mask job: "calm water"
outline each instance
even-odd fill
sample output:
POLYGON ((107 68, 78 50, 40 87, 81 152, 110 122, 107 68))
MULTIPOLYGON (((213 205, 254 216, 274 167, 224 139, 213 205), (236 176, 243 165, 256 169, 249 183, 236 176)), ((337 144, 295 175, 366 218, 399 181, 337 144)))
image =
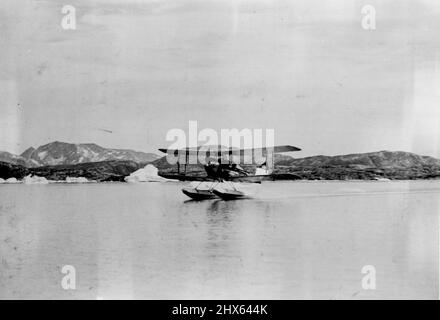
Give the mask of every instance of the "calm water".
POLYGON ((72 185, 62 184, 40 185, 0 185, 0 298, 83 298, 87 299, 130 298, 220 299, 224 298, 273 299, 319 298, 326 299, 411 298, 438 299, 438 284, 440 181, 414 182, 273 182, 243 187, 255 197, 249 200, 191 202, 181 192, 182 183, 104 184, 72 185), (61 269, 63 265, 73 265, 76 270, 76 290, 63 290, 60 284, 63 276, 61 269), (376 290, 364 290, 361 285, 363 265, 373 265, 376 270, 376 290))

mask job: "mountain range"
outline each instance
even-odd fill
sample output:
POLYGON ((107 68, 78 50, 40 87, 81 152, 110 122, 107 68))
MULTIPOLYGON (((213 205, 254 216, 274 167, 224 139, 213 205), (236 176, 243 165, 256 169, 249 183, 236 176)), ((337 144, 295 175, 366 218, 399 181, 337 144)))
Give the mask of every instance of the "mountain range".
POLYGON ((360 169, 373 168, 397 168, 395 167, 406 168, 424 166, 440 166, 440 159, 427 156, 421 156, 413 153, 400 151, 381 151, 377 152, 331 156, 325 156, 321 155, 302 158, 294 158, 290 157, 281 159, 276 162, 279 166, 307 167, 328 166, 344 166, 355 167, 360 169))
MULTIPOLYGON (((15 155, 8 152, 0 152, 0 178, 6 179, 12 177, 19 179, 28 174, 43 176, 51 180, 63 180, 67 177, 85 177, 99 181, 122 181, 125 176, 149 163, 157 167, 160 173, 176 173, 176 166, 168 163, 165 157, 161 157, 155 154, 125 149, 107 149, 93 143, 75 144, 56 141, 36 148, 29 148, 20 155, 15 155)), ((283 154, 276 154, 274 176, 290 179, 327 180, 340 180, 355 179, 368 180, 381 178, 396 179, 423 179, 440 178, 440 160, 435 158, 402 151, 380 151, 376 152, 331 156, 320 155, 302 158, 296 158, 283 154)), ((190 175, 205 176, 203 165, 198 165, 188 165, 187 171, 190 175)), ((256 165, 242 165, 247 170, 252 173, 256 165)))
POLYGON ((148 153, 124 149, 111 149, 105 148, 93 143, 89 143, 75 144, 56 141, 35 148, 31 147, 26 150, 20 155, 15 155, 8 152, 0 151, 0 161, 20 165, 31 168, 33 167, 76 164, 92 162, 98 162, 114 160, 120 160, 133 161, 139 163, 147 163, 155 160, 160 157, 153 153, 148 153))
POLYGON ((319 180, 337 180, 358 179, 365 180, 383 178, 404 180, 411 179, 423 179, 440 178, 440 160, 429 156, 423 156, 408 152, 398 151, 379 151, 369 153, 353 154, 334 156, 325 156, 321 155, 303 158, 286 158, 276 162, 277 166, 275 173, 287 173, 297 175, 300 179, 319 180))

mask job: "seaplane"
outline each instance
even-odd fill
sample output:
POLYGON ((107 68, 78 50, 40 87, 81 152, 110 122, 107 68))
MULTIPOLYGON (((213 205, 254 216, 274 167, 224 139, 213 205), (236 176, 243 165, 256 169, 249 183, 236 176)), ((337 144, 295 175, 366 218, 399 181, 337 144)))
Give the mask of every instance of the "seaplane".
MULTIPOLYGON (((173 163, 177 164, 177 174, 173 173, 159 173, 160 176, 170 179, 176 179, 182 181, 199 181, 198 185, 194 187, 186 187, 182 189, 183 193, 192 199, 197 201, 202 200, 218 198, 225 200, 231 200, 249 198, 246 194, 235 187, 234 183, 238 182, 253 183, 260 183, 263 181, 271 181, 276 180, 277 176, 273 174, 274 166, 274 154, 281 153, 299 151, 302 149, 289 145, 280 145, 271 147, 241 149, 219 145, 217 146, 200 146, 192 148, 172 149, 162 148, 158 150, 167 154, 168 159, 174 159, 173 163), (199 159, 204 159, 203 164, 207 176, 195 176, 187 175, 187 164, 200 163, 199 159), (256 158, 260 159, 254 173, 248 172, 240 166, 240 163, 254 163, 256 158), (202 182, 210 182, 209 188, 202 188, 202 182), (185 172, 181 173, 181 166, 183 162, 185 172), (224 187, 225 184, 230 186, 227 188, 224 187), (252 160, 249 162, 249 156, 252 160)), ((282 174, 282 178, 286 179, 286 174, 282 174)))

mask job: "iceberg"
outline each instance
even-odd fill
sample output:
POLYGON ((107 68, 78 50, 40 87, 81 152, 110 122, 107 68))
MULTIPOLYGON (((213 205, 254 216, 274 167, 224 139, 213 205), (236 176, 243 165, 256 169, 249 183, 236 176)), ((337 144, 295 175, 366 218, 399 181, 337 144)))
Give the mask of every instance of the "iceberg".
POLYGON ((0 179, 0 184, 5 183, 5 180, 1 178, 0 179))
POLYGON ((49 182, 46 178, 37 176, 28 175, 23 178, 22 181, 25 184, 48 184, 49 182))
POLYGON ((382 182, 387 181, 392 181, 388 178, 376 177, 372 178, 377 181, 384 181, 382 182))
POLYGON ((143 168, 139 169, 123 179, 127 182, 133 183, 140 182, 158 182, 175 181, 177 180, 163 178, 158 175, 158 170, 154 165, 148 164, 143 168))
POLYGON ((65 182, 68 183, 88 183, 97 182, 94 180, 88 180, 87 178, 83 177, 66 177, 65 182))
POLYGON ((5 182, 5 183, 9 183, 13 184, 15 183, 19 183, 21 182, 16 179, 17 178, 12 177, 13 178, 8 178, 5 182))

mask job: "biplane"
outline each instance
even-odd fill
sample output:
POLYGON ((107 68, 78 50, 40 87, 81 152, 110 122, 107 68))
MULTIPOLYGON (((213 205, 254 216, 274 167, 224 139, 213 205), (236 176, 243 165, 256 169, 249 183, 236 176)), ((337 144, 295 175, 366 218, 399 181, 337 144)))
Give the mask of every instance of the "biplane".
POLYGON ((273 175, 275 154, 295 151, 299 151, 302 149, 288 145, 283 145, 271 147, 240 149, 230 147, 220 146, 201 146, 194 148, 172 149, 158 149, 162 152, 175 159, 177 167, 177 174, 171 174, 159 173, 163 178, 175 179, 183 181, 199 181, 200 183, 195 187, 186 187, 182 189, 182 193, 195 200, 201 200, 217 198, 218 197, 224 200, 228 200, 246 198, 247 196, 244 192, 240 191, 234 186, 234 182, 260 183, 263 181, 275 180, 273 175), (187 166, 194 158, 199 159, 204 158, 204 168, 207 175, 203 177, 187 175, 187 166), (255 158, 256 154, 261 161, 254 173, 249 172, 241 167, 239 163, 249 163, 249 157, 255 158), (221 183, 227 183, 232 187, 228 189, 216 187, 221 183), (201 188, 202 182, 212 182, 209 188, 201 188), (184 170, 181 174, 181 166, 183 162, 184 170))

